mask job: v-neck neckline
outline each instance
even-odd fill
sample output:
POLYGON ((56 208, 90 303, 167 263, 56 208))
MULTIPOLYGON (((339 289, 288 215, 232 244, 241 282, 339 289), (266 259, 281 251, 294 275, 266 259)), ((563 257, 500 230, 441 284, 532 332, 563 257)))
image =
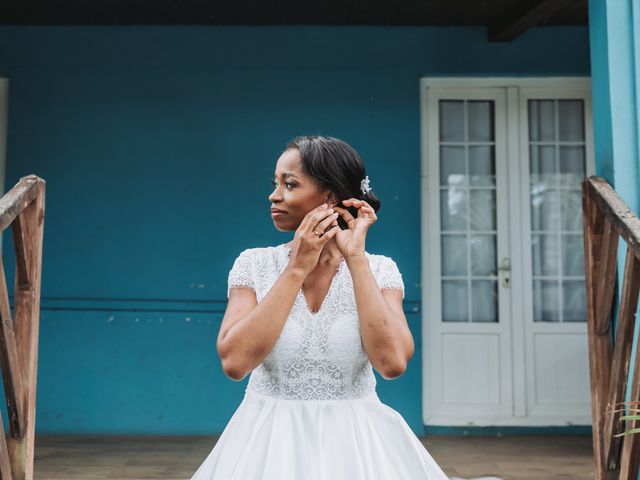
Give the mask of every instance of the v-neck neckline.
MULTIPOLYGON (((313 317, 319 316, 323 311, 328 298, 332 292, 335 283, 337 278, 341 273, 343 267, 346 263, 344 257, 336 269, 336 273, 332 277, 329 288, 325 296, 322 301, 318 311, 314 312, 310 309, 302 287, 299 289, 298 294, 301 298, 302 302, 307 313, 313 317)), ((280 245, 283 247, 285 258, 290 259, 291 249, 288 245, 284 243, 280 245)))

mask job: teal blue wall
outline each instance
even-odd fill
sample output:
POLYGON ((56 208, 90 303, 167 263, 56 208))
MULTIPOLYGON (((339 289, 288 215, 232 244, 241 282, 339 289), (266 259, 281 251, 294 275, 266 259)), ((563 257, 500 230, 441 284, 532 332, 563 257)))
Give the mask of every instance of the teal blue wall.
MULTIPOLYGON (((214 344, 225 305, 227 273, 236 255, 245 247, 281 244, 292 236, 275 231, 267 209, 274 164, 286 141, 294 135, 316 133, 339 136, 352 144, 365 159, 372 186, 383 202, 378 221, 369 234, 368 250, 393 256, 402 271, 407 289, 405 306, 417 349, 404 377, 388 382, 377 375, 380 398, 399 411, 417 434, 423 432, 421 415, 420 236, 420 125, 419 80, 423 75, 500 76, 584 76, 590 73, 587 27, 548 27, 530 30, 510 43, 488 44, 484 28, 264 27, 56 27, 4 27, 0 29, 0 75, 9 77, 9 104, 7 188, 24 175, 34 173, 47 180, 37 425, 38 432, 197 434, 220 433, 241 399, 247 381, 233 382, 222 374, 214 344)), ((5 252, 12 242, 5 234, 5 252)), ((6 252, 7 272, 13 271, 6 252)))
MULTIPOLYGON (((632 0, 589 0, 590 29, 590 47, 592 62, 592 89, 594 118, 596 173, 606 179, 636 215, 640 214, 639 116, 640 112, 638 98, 640 79, 640 6, 632 0)), ((627 244, 621 240, 618 255, 618 285, 622 287, 627 244)), ((637 356, 640 332, 640 322, 636 321, 631 358, 637 356)), ((629 402, 635 362, 631 361, 625 400, 629 402)), ((617 311, 612 336, 614 340, 617 329, 617 311)), ((620 287, 618 293, 618 308, 622 293, 620 287)))

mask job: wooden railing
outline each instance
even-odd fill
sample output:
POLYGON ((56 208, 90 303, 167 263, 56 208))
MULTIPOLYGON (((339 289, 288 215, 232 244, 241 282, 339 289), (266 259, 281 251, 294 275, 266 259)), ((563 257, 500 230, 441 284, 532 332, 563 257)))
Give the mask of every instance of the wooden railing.
POLYGON ((0 255, 0 360, 9 421, 9 434, 7 438, 0 418, 0 480, 33 480, 38 342, 42 251, 45 203, 45 181, 32 174, 22 178, 15 186, 0 199, 0 233, 11 225, 15 254, 14 318, 13 322, 3 262, 0 255))
MULTIPOLYGON (((582 187, 585 266, 592 417, 593 444, 596 480, 610 479, 637 480, 640 461, 640 434, 636 434, 614 437, 624 431, 640 427, 640 421, 620 421, 621 415, 620 409, 611 409, 624 401, 629 377, 636 311, 640 286, 640 221, 604 179, 595 175, 583 180, 582 187), (619 309, 614 341, 612 311, 616 273, 618 242, 620 235, 625 241, 627 248, 619 309)), ((635 359, 630 398, 631 402, 640 400, 640 352, 635 359)))

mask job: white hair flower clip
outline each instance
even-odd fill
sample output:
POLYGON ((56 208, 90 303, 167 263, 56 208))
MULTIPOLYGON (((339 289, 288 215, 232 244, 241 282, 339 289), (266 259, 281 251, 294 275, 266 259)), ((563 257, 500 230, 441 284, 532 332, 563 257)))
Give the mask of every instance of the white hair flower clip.
POLYGON ((369 179, 368 175, 361 181, 360 188, 363 195, 367 193, 371 190, 371 188, 369 184, 369 179))

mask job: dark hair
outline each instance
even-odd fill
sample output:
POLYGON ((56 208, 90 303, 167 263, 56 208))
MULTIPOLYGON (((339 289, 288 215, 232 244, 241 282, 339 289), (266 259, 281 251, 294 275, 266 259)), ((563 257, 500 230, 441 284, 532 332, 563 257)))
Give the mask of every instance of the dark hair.
MULTIPOLYGON (((287 144, 286 149, 298 149, 301 160, 301 167, 304 172, 315 180, 320 188, 329 190, 341 201, 352 197, 364 200, 377 212, 381 208, 381 203, 374 193, 372 188, 369 192, 363 194, 361 190, 361 181, 366 178, 366 173, 363 160, 353 147, 336 137, 313 135, 315 136, 297 136, 287 144)), ((341 207, 346 208, 353 216, 357 216, 357 209, 353 207, 346 207, 340 203, 341 207)))

